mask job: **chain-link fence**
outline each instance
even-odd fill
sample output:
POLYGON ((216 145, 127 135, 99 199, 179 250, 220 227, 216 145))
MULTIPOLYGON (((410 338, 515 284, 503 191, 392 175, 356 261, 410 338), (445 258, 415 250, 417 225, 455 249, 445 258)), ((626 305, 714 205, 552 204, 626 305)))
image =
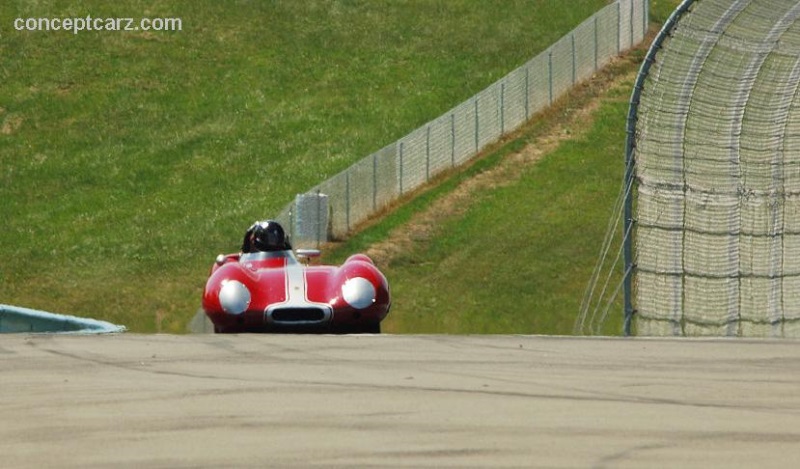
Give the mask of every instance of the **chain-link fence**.
POLYGON ((800 81, 800 4, 795 0, 696 0, 672 30, 644 84, 636 133, 635 157, 638 186, 636 232, 636 325, 638 335, 691 335, 800 336, 800 158, 800 105, 797 88, 800 81))
POLYGON ((648 15, 648 0, 620 0, 609 5, 588 19, 545 51, 476 95, 395 142, 361 160, 346 170, 297 197, 277 217, 290 231, 296 246, 313 246, 325 241, 342 237, 355 226, 403 195, 418 188, 443 171, 458 166, 478 154, 483 148, 516 129, 536 113, 544 109, 579 82, 588 78, 615 56, 641 42, 646 34, 648 15))

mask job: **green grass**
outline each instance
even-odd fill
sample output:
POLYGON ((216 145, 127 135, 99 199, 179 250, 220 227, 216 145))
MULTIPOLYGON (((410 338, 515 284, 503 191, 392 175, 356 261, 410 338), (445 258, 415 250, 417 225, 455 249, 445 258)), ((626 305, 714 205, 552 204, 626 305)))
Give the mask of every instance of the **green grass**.
POLYGON ((681 0, 650 0, 650 17, 651 21, 659 25, 665 23, 670 15, 678 6, 681 2, 681 0))
POLYGON ((198 307, 209 263, 218 252, 236 250, 242 231, 255 219, 274 214, 294 196, 464 100, 535 55, 608 2, 604 0, 561 1, 409 1, 227 2, 197 1, 54 1, 6 2, 0 8, 0 217, 4 222, 0 237, 0 302, 111 320, 138 332, 181 332, 198 307), (11 27, 16 17, 180 17, 184 29, 179 32, 19 32, 11 27))

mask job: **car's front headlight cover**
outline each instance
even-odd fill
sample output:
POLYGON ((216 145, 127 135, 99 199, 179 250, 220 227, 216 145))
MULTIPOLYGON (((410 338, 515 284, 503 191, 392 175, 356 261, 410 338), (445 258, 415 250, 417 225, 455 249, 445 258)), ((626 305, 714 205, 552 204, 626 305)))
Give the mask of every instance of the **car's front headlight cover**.
POLYGON ((341 288, 343 298, 351 307, 358 309, 363 309, 369 307, 375 302, 376 296, 376 291, 374 286, 368 279, 361 277, 354 277, 346 281, 341 288))
POLYGON ((242 283, 236 280, 224 280, 220 289, 219 296, 219 302, 225 312, 234 315, 238 315, 246 311, 249 306, 251 299, 251 294, 247 287, 242 283))

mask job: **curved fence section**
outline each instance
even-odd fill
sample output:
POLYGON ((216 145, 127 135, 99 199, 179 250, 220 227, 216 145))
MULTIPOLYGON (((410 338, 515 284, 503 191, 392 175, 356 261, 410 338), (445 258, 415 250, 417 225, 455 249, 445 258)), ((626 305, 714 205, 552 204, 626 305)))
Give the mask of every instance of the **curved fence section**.
POLYGON ((579 82, 586 79, 620 53, 642 42, 648 26, 648 0, 618 0, 598 12, 543 52, 476 95, 395 142, 361 160, 346 170, 297 197, 277 217, 290 231, 296 246, 312 246, 331 239, 339 238, 393 201, 425 184, 439 173, 462 164, 478 154, 485 147, 518 128, 532 116, 543 110, 579 82))
POLYGON ((635 162, 636 193, 635 254, 628 264, 635 267, 634 293, 637 335, 800 336, 800 157, 800 28, 800 3, 793 0, 696 0, 673 28, 650 69, 642 91, 632 157, 635 162))

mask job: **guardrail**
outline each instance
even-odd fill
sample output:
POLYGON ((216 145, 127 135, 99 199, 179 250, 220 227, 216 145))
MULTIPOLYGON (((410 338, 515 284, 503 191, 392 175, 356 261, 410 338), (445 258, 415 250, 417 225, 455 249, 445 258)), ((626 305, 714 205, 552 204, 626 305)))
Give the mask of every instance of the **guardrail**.
POLYGON ((92 319, 58 314, 15 306, 0 304, 0 333, 61 333, 84 334, 113 333, 120 333, 126 330, 125 326, 117 325, 108 322, 92 319))

